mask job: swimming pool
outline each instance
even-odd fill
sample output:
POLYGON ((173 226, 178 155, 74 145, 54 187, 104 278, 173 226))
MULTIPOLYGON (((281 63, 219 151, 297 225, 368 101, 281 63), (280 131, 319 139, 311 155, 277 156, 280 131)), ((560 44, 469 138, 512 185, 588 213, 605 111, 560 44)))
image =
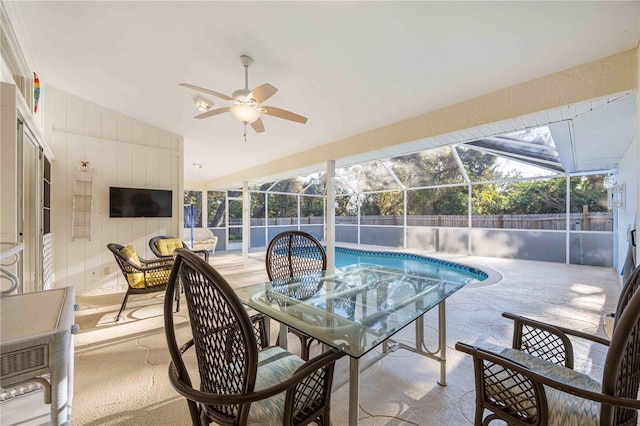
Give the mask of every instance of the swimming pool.
POLYGON ((457 263, 420 255, 408 253, 380 251, 372 251, 341 247, 335 247, 335 267, 341 267, 358 263, 369 263, 403 269, 406 271, 413 271, 440 275, 444 279, 448 281, 461 281, 466 283, 483 281, 488 278, 488 274, 476 268, 457 263))

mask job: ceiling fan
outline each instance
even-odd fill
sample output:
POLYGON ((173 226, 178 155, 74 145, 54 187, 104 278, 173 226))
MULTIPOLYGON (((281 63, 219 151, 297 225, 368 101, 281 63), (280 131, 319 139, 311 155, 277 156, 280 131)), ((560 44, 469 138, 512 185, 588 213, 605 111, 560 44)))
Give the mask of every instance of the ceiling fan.
POLYGON ((203 119, 224 113, 230 111, 236 119, 244 124, 245 128, 244 136, 246 141, 246 125, 249 124, 257 133, 261 133, 265 131, 264 125, 261 118, 262 114, 268 115, 304 124, 307 122, 307 118, 289 111, 261 104, 276 93, 278 89, 270 84, 266 83, 252 90, 248 89, 248 68, 253 62, 252 58, 243 54, 240 59, 245 71, 245 88, 234 91, 230 97, 218 92, 186 83, 181 83, 180 86, 218 97, 234 104, 233 106, 219 108, 205 112, 194 117, 197 119, 203 119))

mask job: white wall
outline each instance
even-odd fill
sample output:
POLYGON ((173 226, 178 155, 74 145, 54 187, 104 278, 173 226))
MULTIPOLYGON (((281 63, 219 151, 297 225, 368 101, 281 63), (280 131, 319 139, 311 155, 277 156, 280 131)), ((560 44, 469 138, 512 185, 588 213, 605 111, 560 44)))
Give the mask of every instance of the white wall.
POLYGON ((628 236, 628 230, 636 228, 636 216, 638 209, 638 193, 640 189, 638 187, 638 146, 637 139, 633 139, 620 161, 617 174, 617 183, 620 184, 624 183, 626 197, 625 204, 625 208, 618 208, 618 244, 617 248, 618 254, 618 261, 615 265, 618 271, 621 271, 624 264, 627 253, 629 243, 628 236))
POLYGON ((106 247, 107 243, 132 244, 141 257, 153 258, 148 245, 149 238, 158 235, 177 235, 182 228, 183 154, 183 138, 51 87, 45 87, 45 133, 56 158, 52 165, 52 228, 54 243, 54 287, 74 286, 78 294, 108 291, 125 288, 126 284, 112 254, 106 247), (109 218, 109 186, 173 190, 173 218, 109 218), (75 171, 81 160, 89 161, 94 170, 91 239, 71 239, 73 179, 75 171))

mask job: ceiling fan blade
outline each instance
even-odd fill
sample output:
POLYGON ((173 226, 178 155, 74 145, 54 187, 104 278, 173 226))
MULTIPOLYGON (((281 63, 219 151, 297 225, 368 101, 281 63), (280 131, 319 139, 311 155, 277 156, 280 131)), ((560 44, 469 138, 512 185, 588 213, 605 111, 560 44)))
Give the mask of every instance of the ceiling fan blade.
POLYGON ((212 90, 207 89, 197 86, 186 83, 180 83, 179 85, 183 87, 184 87, 205 93, 218 97, 222 99, 230 101, 234 101, 235 100, 231 97, 212 90))
POLYGON ((271 85, 266 83, 254 89, 249 93, 247 97, 255 100, 257 104, 259 104, 265 101, 276 93, 278 89, 271 85))
POLYGON ((261 108, 265 109, 264 114, 292 121, 304 124, 307 122, 307 118, 289 111, 274 107, 268 106, 261 106, 261 108))
POLYGON ((222 113, 229 111, 231 107, 222 107, 224 108, 220 108, 213 110, 205 112, 194 117, 194 118, 198 119, 202 119, 221 114, 222 113))
POLYGON ((256 132, 257 133, 261 133, 265 131, 264 125, 262 120, 260 119, 262 118, 258 118, 257 120, 252 123, 251 122, 251 126, 256 132))

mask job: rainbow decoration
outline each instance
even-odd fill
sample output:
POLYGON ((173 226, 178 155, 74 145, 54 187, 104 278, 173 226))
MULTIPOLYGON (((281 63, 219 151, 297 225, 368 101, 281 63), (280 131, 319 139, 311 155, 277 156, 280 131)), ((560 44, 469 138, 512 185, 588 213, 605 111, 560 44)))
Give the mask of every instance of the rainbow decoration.
POLYGON ((34 72, 34 113, 38 112, 37 111, 38 106, 40 97, 40 84, 39 79, 37 73, 34 72))

